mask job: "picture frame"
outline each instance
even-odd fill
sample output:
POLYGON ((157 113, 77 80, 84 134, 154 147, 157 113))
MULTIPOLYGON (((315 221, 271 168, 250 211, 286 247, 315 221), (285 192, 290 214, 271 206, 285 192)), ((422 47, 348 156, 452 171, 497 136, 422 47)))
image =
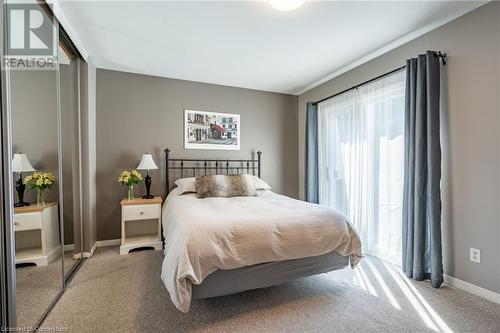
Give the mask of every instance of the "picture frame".
POLYGON ((194 110, 184 109, 184 145, 185 149, 202 149, 225 150, 240 150, 241 130, 241 122, 240 115, 227 113, 194 110))

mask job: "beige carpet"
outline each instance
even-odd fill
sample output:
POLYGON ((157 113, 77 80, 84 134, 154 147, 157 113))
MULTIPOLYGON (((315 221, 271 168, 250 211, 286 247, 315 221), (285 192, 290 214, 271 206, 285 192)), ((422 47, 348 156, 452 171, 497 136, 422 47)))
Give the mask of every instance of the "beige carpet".
POLYGON ((365 258, 356 270, 344 270, 302 279, 278 286, 213 299, 192 301, 190 313, 185 314, 178 312, 172 304, 160 278, 162 252, 142 251, 123 256, 118 255, 118 247, 98 248, 94 257, 86 261, 58 303, 42 325, 48 327, 61 326, 72 332, 179 332, 192 331, 215 332, 419 332, 427 331, 484 332, 500 332, 500 306, 457 289, 446 287, 436 290, 427 282, 408 281, 395 267, 374 258, 365 258))
MULTIPOLYGON (((26 266, 16 268, 16 311, 18 327, 34 326, 37 323, 56 296, 62 287, 62 270, 61 259, 59 258, 45 266, 26 266)), ((72 252, 65 253, 64 268, 66 273, 74 262, 72 252)))

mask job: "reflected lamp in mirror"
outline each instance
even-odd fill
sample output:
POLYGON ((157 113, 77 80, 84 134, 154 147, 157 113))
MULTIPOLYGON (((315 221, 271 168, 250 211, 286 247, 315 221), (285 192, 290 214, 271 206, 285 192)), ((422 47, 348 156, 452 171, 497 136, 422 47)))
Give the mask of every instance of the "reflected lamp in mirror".
POLYGON ((142 197, 145 199, 152 199, 155 197, 154 196, 150 194, 151 184, 152 182, 149 173, 150 170, 154 170, 158 169, 158 168, 152 157, 152 155, 148 153, 142 155, 142 158, 140 163, 137 168, 139 170, 146 170, 147 174, 145 178, 145 183, 147 194, 142 197))
POLYGON ((32 172, 36 171, 31 164, 28 159, 26 154, 18 153, 20 154, 14 154, 14 157, 12 161, 12 168, 13 172, 19 173, 19 178, 16 182, 16 189, 18 196, 18 202, 13 205, 16 207, 30 206, 28 202, 24 202, 24 196, 25 186, 23 182, 23 178, 22 174, 25 172, 32 172))

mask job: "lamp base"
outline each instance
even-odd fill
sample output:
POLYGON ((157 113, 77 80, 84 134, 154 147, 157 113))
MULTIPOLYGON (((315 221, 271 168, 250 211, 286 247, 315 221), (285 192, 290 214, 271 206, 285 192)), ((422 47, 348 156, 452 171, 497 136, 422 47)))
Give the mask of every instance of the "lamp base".
POLYGON ((154 196, 150 194, 151 184, 152 183, 151 178, 149 174, 148 172, 145 178, 146 194, 141 198, 146 199, 153 199, 154 197, 154 196))
POLYGON ((19 174, 19 178, 16 182, 16 183, 15 187, 18 195, 18 202, 14 204, 14 207, 20 207, 29 206, 30 204, 26 202, 24 202, 24 197, 25 185, 23 182, 22 175, 21 171, 19 174))

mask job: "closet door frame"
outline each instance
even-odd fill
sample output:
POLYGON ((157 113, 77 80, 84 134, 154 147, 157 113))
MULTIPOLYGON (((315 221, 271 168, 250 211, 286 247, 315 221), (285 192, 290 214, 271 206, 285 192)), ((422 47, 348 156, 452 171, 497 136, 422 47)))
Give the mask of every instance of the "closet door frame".
MULTIPOLYGON (((76 115, 76 129, 77 145, 78 173, 78 212, 80 247, 79 257, 74 264, 70 267, 68 271, 64 271, 64 250, 62 255, 63 267, 63 281, 65 286, 69 283, 74 275, 85 259, 83 256, 83 244, 84 240, 83 229, 83 201, 82 190, 83 186, 82 175, 82 157, 81 118, 81 65, 82 59, 81 55, 62 26, 59 25, 59 38, 58 42, 65 52, 70 54, 72 58, 71 61, 76 61, 76 93, 77 102, 76 115)), ((62 118, 60 102, 60 70, 58 70, 58 120, 61 125, 62 123, 62 118)), ((60 219, 62 235, 64 235, 64 220, 61 213, 60 219)), ((61 138, 61 126, 58 126, 59 136, 61 138)), ((61 194, 60 197, 61 206, 63 206, 63 199, 61 194)), ((60 151, 60 156, 62 156, 62 146, 58 148, 60 151)), ((61 188, 59 193, 63 193, 61 181, 61 188)), ((62 158, 60 169, 62 173, 62 158)), ((61 139, 58 139, 59 143, 62 144, 61 139)), ((63 240, 63 248, 64 246, 64 236, 62 236, 63 240)), ((64 211, 61 207, 60 212, 64 211)), ((62 179, 62 175, 61 173, 60 179, 62 179)))
MULTIPOLYGON (((0 177, 1 182, 0 191, 0 207, 1 211, 0 222, 0 270, 1 320, 0 324, 2 329, 16 326, 16 283, 14 235, 12 222, 13 218, 13 195, 11 187, 13 183, 13 176, 11 162, 12 150, 10 102, 9 86, 10 86, 8 69, 4 68, 2 61, 0 74, 1 102, 0 118, 1 126, 1 135, 0 139, 1 149, 0 177)), ((1 33, 0 36, 0 56, 2 60, 5 53, 5 41, 7 37, 8 30, 5 24, 7 18, 3 3, 0 6, 1 33)))

